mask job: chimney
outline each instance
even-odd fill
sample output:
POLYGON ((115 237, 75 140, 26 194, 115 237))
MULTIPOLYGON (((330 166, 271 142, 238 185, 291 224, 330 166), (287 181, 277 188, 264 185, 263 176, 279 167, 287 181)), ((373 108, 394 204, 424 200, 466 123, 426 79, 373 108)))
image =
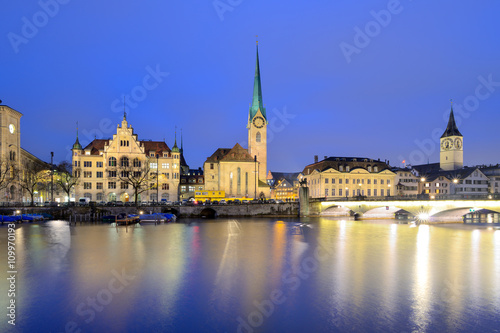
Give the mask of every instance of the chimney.
POLYGON ((318 155, 314 155, 314 163, 318 163, 318 155))
POLYGON ((328 157, 326 156, 324 156, 325 161, 328 157))

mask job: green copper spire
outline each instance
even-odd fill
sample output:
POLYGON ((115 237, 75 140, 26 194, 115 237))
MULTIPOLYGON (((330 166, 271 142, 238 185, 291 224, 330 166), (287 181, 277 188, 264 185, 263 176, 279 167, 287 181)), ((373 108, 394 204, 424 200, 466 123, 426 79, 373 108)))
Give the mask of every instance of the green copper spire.
POLYGON ((177 152, 178 154, 179 150, 179 149, 177 145, 176 136, 176 130, 175 132, 175 137, 174 146, 172 148, 172 152, 177 152))
POLYGON ((257 45, 256 64, 254 82, 253 95, 252 104, 249 111, 249 121, 251 121, 254 117, 260 108, 260 110, 264 118, 267 120, 265 109, 263 106, 262 93, 260 75, 259 61, 258 46, 258 41, 257 45))
POLYGON ((72 149, 75 150, 81 150, 82 148, 81 144, 79 143, 78 132, 78 121, 77 123, 76 140, 74 144, 72 149))

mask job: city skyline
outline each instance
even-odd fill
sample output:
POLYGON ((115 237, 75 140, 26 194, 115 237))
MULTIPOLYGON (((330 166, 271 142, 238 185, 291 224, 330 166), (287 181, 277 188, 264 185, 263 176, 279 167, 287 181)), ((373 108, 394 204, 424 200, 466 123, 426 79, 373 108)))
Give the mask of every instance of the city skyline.
POLYGON ((9 16, 2 24, 2 63, 7 64, 0 88, 3 103, 22 113, 21 128, 22 147, 43 160, 49 160, 51 151, 55 152, 55 161, 70 160, 78 121, 81 141, 84 146, 95 138, 111 138, 123 115, 123 96, 127 105, 127 118, 141 140, 164 140, 172 149, 176 125, 178 145, 182 127, 185 156, 191 168, 202 167, 205 160, 218 147, 232 147, 237 142, 247 148, 248 107, 251 102, 255 59, 255 40, 258 38, 263 99, 269 119, 268 167, 274 171, 300 171, 313 161, 313 156, 362 156, 389 161, 392 166, 401 166, 402 160, 414 164, 439 162, 439 139, 446 126, 452 97, 458 127, 464 136, 464 165, 498 164, 498 156, 489 153, 500 145, 495 126, 499 121, 500 87, 499 48, 495 46, 495 33, 500 27, 494 16, 500 5, 491 1, 467 5, 447 1, 437 4, 425 4, 409 1, 379 1, 369 4, 334 4, 323 1, 307 7, 299 5, 240 1, 238 5, 215 1, 197 5, 182 3, 167 5, 155 0, 148 8, 128 1, 119 5, 99 4, 98 12, 89 4, 49 0, 24 5, 6 4, 9 16))

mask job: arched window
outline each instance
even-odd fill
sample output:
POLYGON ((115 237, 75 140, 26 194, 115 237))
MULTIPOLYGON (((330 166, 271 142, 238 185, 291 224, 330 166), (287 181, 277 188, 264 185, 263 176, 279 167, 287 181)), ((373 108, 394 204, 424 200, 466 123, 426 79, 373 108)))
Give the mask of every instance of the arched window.
POLYGON ((116 159, 115 157, 111 157, 110 156, 109 161, 108 165, 111 167, 112 165, 113 167, 116 166, 116 159))
POLYGON ((137 158, 136 157, 133 161, 133 167, 141 167, 141 161, 137 158))
POLYGON ((84 197, 86 198, 90 198, 88 199, 92 200, 92 194, 90 193, 84 193, 84 197))
POLYGON ((238 167, 237 170, 237 194, 240 195, 241 193, 241 168, 238 167))
POLYGON ((122 157, 120 161, 120 166, 123 167, 129 167, 129 159, 126 157, 122 157))
POLYGON ((261 142, 261 133, 259 132, 257 132, 256 137, 256 142, 261 142))
POLYGON ((230 177, 229 182, 229 188, 230 194, 232 194, 233 178, 233 174, 231 171, 229 177, 230 177))
POLYGON ((246 172, 245 175, 245 194, 248 194, 248 172, 246 172))
POLYGON ((369 165, 367 168, 369 173, 370 172, 372 171, 372 167, 369 165))

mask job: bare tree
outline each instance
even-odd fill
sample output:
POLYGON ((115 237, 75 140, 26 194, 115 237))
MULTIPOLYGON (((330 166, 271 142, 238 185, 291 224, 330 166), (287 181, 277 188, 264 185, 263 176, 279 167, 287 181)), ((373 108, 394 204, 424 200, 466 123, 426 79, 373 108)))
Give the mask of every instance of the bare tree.
POLYGON ((49 166, 44 163, 39 163, 32 161, 27 161, 23 166, 22 170, 19 174, 18 180, 20 185, 22 189, 27 191, 31 198, 31 205, 34 205, 34 196, 35 192, 44 188, 46 184, 50 182, 50 170, 49 166))
POLYGON ((117 176, 120 180, 120 181, 125 183, 132 187, 134 191, 134 202, 137 207, 138 195, 148 190, 149 188, 149 182, 156 180, 156 174, 151 172, 150 166, 147 160, 143 160, 135 159, 132 161, 124 160, 123 158, 119 161, 119 165, 117 168, 117 176))
POLYGON ((17 175, 18 171, 16 167, 16 163, 10 160, 5 159, 1 159, 0 162, 0 190, 7 189, 11 183, 13 183, 17 175))
POLYGON ((66 194, 69 200, 72 189, 79 183, 80 179, 80 172, 79 168, 73 168, 71 163, 67 161, 63 161, 58 165, 56 169, 57 171, 57 175, 55 179, 56 186, 60 187, 66 194))

